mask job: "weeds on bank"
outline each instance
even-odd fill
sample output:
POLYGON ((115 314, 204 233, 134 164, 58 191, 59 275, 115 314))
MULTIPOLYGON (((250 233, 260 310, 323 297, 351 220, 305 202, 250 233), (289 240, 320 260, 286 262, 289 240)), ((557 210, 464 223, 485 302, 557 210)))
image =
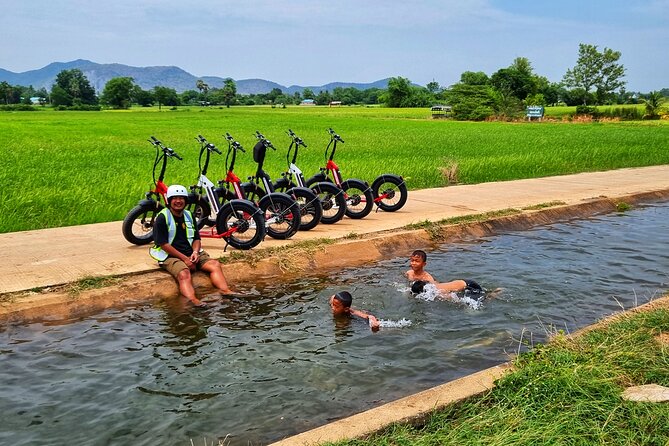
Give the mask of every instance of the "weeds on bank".
POLYGON ((336 443, 340 445, 447 445, 480 444, 497 445, 538 444, 669 445, 669 404, 625 401, 621 397, 622 390, 631 385, 655 384, 669 386, 669 346, 657 340, 669 331, 669 310, 662 308, 645 312, 629 313, 604 326, 595 328, 575 338, 559 333, 546 345, 538 345, 531 352, 523 353, 514 360, 515 370, 497 381, 495 388, 485 394, 435 412, 421 425, 396 424, 368 438, 336 443))
POLYGON ((409 230, 424 229, 429 235, 432 240, 439 240, 443 238, 442 229, 446 226, 471 223, 480 222, 492 219, 521 213, 520 210, 512 208, 505 209, 478 214, 472 214, 444 219, 434 222, 427 220, 420 222, 407 225, 404 228, 409 230))
POLYGON ((520 208, 522 209, 520 210, 539 210, 551 207, 566 205, 566 202, 562 201, 551 201, 549 202, 541 203, 520 208))
POLYGON ((256 267, 261 260, 273 257, 276 258, 277 264, 281 271, 299 270, 303 269, 304 259, 312 256, 318 251, 324 251, 325 246, 335 243, 335 239, 325 238, 301 241, 293 244, 279 247, 264 248, 245 251, 233 251, 227 256, 220 257, 219 261, 224 264, 229 264, 239 262, 244 262, 248 264, 252 267, 256 267))
POLYGON ((625 202, 620 202, 616 203, 616 210, 619 212, 624 212, 628 211, 632 209, 632 206, 629 204, 625 202))
POLYGON ((120 282, 120 277, 112 277, 88 276, 90 277, 85 277, 75 282, 67 284, 64 288, 71 297, 76 297, 83 292, 89 290, 103 288, 114 285, 120 282))

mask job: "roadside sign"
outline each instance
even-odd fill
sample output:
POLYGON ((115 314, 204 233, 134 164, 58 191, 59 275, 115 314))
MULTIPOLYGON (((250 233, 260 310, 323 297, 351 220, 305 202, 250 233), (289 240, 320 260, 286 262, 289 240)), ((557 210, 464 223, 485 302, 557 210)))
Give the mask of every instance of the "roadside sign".
POLYGON ((534 118, 542 119, 544 115, 544 107, 542 106, 527 106, 526 109, 526 116, 530 121, 533 117, 534 118))

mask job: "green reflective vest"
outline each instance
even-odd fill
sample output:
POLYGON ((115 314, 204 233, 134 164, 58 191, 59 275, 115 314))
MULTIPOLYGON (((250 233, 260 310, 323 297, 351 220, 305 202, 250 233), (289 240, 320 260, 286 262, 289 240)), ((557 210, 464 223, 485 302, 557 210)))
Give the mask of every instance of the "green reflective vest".
MULTIPOLYGON (((160 211, 158 215, 164 215, 168 228, 168 242, 171 244, 176 236, 176 223, 172 214, 167 207, 160 211)), ((192 215, 188 210, 184 210, 183 213, 186 226, 186 234, 188 242, 192 246, 195 233, 194 224, 192 215)), ((149 252, 151 257, 159 262, 162 262, 167 259, 169 255, 159 246, 154 244, 154 246, 150 248, 149 252)))

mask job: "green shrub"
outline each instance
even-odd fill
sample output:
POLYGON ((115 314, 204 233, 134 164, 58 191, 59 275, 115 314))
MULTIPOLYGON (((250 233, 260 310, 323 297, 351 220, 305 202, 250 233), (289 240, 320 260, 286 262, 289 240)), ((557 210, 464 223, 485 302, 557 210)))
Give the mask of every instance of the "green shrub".
POLYGON ((582 105, 580 105, 576 107, 575 115, 589 115, 595 118, 599 117, 599 113, 596 107, 592 106, 582 105))
POLYGON ((8 105, 4 105, 0 106, 0 110, 3 111, 35 111, 39 110, 31 105, 25 104, 10 104, 8 105))
POLYGON ((622 120, 642 120, 644 117, 643 112, 640 108, 636 107, 616 107, 614 108, 608 108, 603 110, 599 112, 599 117, 614 118, 619 118, 622 120))
POLYGON ((102 107, 98 105, 78 104, 78 105, 69 106, 61 105, 54 107, 54 110, 61 111, 101 111, 102 107))

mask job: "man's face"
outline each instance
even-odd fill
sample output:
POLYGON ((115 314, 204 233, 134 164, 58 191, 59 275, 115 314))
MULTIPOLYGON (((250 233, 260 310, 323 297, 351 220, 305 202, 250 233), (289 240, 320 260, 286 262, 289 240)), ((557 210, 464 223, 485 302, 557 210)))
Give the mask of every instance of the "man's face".
POLYGON ((416 255, 410 257, 410 266, 411 268, 414 272, 421 271, 424 267, 426 263, 422 260, 421 256, 416 255))
POLYGON ((185 209, 186 203, 186 198, 181 196, 176 196, 171 199, 170 204, 170 208, 175 211, 182 211, 185 209))
POLYGON ((331 308, 334 315, 341 315, 346 314, 346 308, 342 302, 335 298, 334 294, 333 296, 331 296, 329 301, 330 305, 331 308))

